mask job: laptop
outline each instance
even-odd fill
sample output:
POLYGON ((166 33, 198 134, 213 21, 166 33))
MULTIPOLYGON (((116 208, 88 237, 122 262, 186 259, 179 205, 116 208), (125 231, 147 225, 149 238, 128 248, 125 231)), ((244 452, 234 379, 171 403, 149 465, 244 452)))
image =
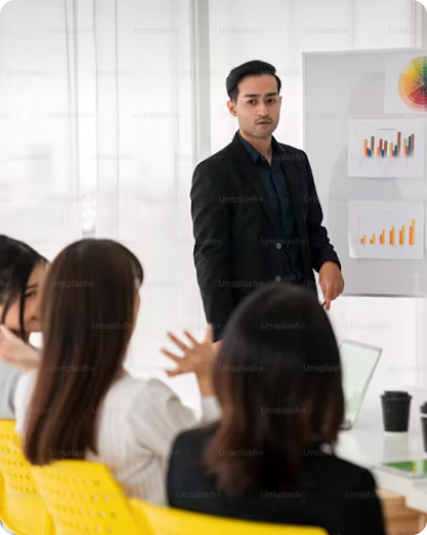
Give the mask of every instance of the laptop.
POLYGON ((340 349, 344 393, 345 403, 345 417, 340 429, 347 430, 351 429, 355 422, 363 402, 365 395, 382 352, 381 348, 376 347, 346 339, 341 342, 340 349))

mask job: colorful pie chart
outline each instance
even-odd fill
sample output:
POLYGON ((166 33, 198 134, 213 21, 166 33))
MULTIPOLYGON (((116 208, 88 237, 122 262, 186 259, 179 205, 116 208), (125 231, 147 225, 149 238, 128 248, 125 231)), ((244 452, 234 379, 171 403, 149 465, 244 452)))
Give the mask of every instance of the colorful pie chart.
POLYGON ((399 76, 398 85, 399 94, 405 104, 414 111, 423 112, 427 111, 427 56, 422 56, 413 59, 404 67, 402 72, 399 76))

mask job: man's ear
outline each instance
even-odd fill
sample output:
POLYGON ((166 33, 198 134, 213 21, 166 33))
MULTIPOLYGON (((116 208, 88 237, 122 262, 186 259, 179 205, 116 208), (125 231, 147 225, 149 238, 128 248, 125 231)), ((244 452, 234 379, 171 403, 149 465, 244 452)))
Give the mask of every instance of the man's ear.
POLYGON ((236 107, 235 103, 233 101, 229 100, 227 103, 227 106, 232 116, 233 115, 235 117, 237 116, 236 107))

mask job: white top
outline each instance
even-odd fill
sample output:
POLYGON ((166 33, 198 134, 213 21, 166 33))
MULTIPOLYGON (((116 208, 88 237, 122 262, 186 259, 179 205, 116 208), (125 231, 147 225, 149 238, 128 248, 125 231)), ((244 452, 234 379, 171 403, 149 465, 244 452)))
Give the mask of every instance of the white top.
POLYGON ((14 405, 13 403, 16 387, 23 373, 19 368, 0 360, 0 419, 15 419, 14 412, 14 405))
MULTIPOLYGON (((108 466, 117 481, 120 482, 127 496, 139 498, 153 503, 166 505, 166 474, 171 446, 176 436, 182 431, 197 425, 197 420, 192 410, 184 406, 174 392, 164 383, 157 379, 145 380, 135 378, 126 373, 114 383, 107 394, 99 412, 97 444, 99 455, 95 456, 91 451, 87 453, 86 460, 100 462, 108 466)), ((31 372, 23 375, 18 383, 15 394, 16 431, 23 436, 26 410, 35 384, 36 372, 31 372)), ((215 397, 202 398, 203 422, 213 421, 219 417, 220 413, 215 397)))

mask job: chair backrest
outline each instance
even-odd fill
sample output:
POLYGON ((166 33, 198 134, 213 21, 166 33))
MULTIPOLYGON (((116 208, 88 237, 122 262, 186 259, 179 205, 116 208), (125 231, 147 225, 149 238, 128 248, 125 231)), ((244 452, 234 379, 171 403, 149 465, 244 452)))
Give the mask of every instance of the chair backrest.
POLYGON ((140 509, 141 513, 148 519, 155 535, 328 535, 324 529, 316 527, 289 525, 282 525, 231 519, 186 511, 173 508, 160 507, 139 500, 130 500, 132 508, 136 510, 140 509))
POLYGON ((58 535, 91 535, 99 533, 111 535, 151 535, 151 530, 143 515, 134 514, 128 500, 121 487, 114 479, 108 468, 101 464, 87 461, 71 461, 66 460, 54 462, 45 466, 31 466, 41 494, 52 517, 58 535))
POLYGON ((15 431, 15 421, 9 420, 0 420, 0 470, 2 477, 0 504, 0 518, 5 525, 17 535, 50 535, 54 533, 53 525, 32 474, 29 464, 23 455, 21 445, 22 439, 15 431))

